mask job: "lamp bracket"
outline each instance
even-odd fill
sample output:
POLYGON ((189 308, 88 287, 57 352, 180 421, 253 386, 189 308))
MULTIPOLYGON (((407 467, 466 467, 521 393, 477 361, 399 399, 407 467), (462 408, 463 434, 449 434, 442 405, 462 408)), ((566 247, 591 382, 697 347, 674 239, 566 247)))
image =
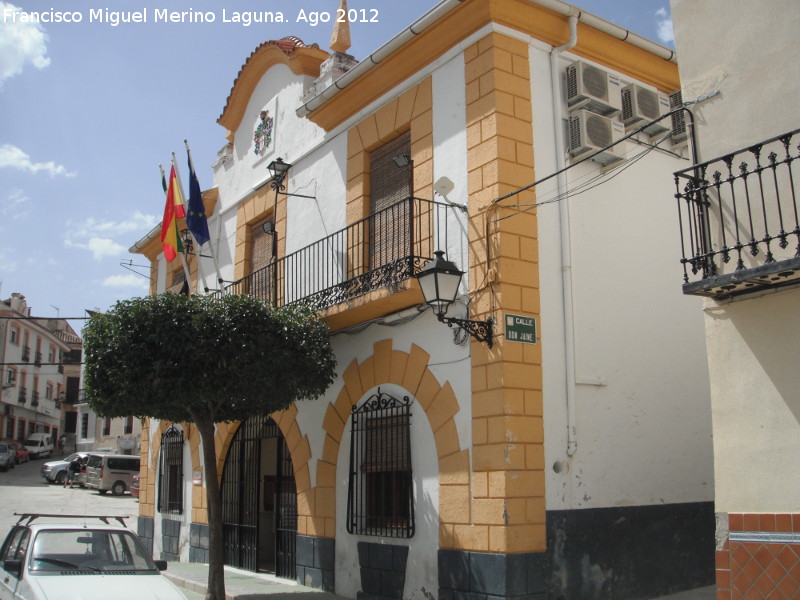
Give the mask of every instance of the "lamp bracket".
POLYGON ((491 316, 485 321, 478 321, 444 316, 441 312, 436 314, 439 321, 446 324, 450 327, 456 325, 467 332, 474 338, 479 341, 487 343, 487 347, 491 348, 493 344, 492 333, 492 328, 494 321, 491 316))

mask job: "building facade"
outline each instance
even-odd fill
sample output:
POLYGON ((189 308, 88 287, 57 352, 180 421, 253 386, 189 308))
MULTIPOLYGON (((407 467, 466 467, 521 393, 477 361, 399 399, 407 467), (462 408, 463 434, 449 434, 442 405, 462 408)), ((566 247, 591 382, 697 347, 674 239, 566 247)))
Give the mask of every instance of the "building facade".
POLYGON ((676 176, 683 226, 682 237, 686 270, 684 292, 707 297, 703 309, 707 340, 713 420, 717 524, 717 598, 795 598, 800 588, 800 480, 795 466, 800 458, 800 377, 799 373, 800 299, 800 227, 798 223, 798 118, 795 110, 786 110, 784 99, 800 95, 800 67, 790 56, 795 46, 800 14, 795 4, 783 0, 756 7, 745 2, 696 3, 672 0, 675 35, 680 54, 683 100, 691 103, 701 153, 700 161, 676 176), (699 227, 690 235, 686 218, 699 227), (753 44, 768 35, 770 44, 753 44))
POLYGON ((75 334, 64 320, 33 317, 24 296, 14 292, 10 298, 0 303, 0 362, 2 366, 2 411, 0 415, 0 430, 3 438, 24 442, 31 433, 50 433, 56 441, 63 430, 62 425, 61 411, 66 389, 63 358, 72 349, 65 340, 75 334))
MULTIPOLYGON (((673 283, 682 271, 674 256, 671 173, 689 164, 687 144, 672 135, 670 119, 649 123, 669 111, 669 94, 680 88, 673 52, 560 1, 444 1, 360 63, 347 54, 346 32, 337 30, 328 53, 294 38, 265 42, 250 55, 237 76, 218 122, 228 134, 214 169, 214 187, 204 193, 214 259, 190 256, 191 289, 201 292, 220 277, 226 293, 247 293, 277 305, 305 301, 319 308, 329 327, 339 367, 337 380, 322 397, 277 414, 217 426, 217 455, 223 495, 226 564, 269 572, 354 598, 453 598, 457 597, 612 598, 653 595, 712 583, 714 527, 712 449, 708 375, 700 299, 685 298, 673 283), (446 317, 479 322, 479 331, 445 326, 427 306, 414 276, 441 250, 465 275, 446 317), (266 168, 279 159, 290 166, 286 180, 272 179, 266 168)), ((190 425, 151 422, 143 429, 139 531, 163 558, 207 561, 207 521, 199 436, 190 425)), ((130 249, 151 259, 152 292, 179 291, 185 278, 178 262, 164 262, 157 227, 130 249)))

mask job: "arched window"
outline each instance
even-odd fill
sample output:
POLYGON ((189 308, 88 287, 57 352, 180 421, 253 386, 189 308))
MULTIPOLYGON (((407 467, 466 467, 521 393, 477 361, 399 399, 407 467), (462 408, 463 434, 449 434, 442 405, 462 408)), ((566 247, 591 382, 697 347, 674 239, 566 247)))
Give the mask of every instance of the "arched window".
POLYGON ((400 400, 382 392, 378 389, 377 393, 370 397, 359 407, 353 407, 351 422, 352 426, 347 513, 347 529, 349 533, 380 536, 411 538, 414 534, 413 480, 410 442, 411 400, 407 396, 400 400))
POLYGON ((182 514, 183 510, 183 452, 184 436, 182 431, 173 425, 162 435, 159 467, 158 512, 167 513, 182 514))

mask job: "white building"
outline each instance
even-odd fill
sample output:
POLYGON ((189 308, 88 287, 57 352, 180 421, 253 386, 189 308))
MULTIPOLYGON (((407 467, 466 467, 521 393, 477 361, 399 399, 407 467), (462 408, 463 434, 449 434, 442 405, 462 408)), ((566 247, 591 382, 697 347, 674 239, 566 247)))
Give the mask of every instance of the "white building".
POLYGON ((33 433, 51 433, 54 440, 58 439, 61 429, 61 407, 65 386, 64 368, 62 362, 63 355, 70 350, 70 346, 62 340, 62 335, 68 326, 65 321, 33 317, 24 296, 14 292, 10 298, 0 303, 0 363, 2 367, 0 430, 2 437, 23 442, 33 433))
MULTIPOLYGON (((542 0, 483 2, 445 0, 357 66, 335 35, 331 55, 293 38, 263 43, 243 64, 219 120, 229 140, 214 167, 214 188, 205 193, 214 253, 229 292, 251 294, 278 304, 306 299, 320 307, 331 331, 340 376, 323 397, 271 417, 218 426, 228 565, 265 570, 349 597, 452 598, 457 595, 612 598, 653 595, 711 583, 713 576, 713 478, 709 388, 700 300, 682 296, 676 249, 672 173, 690 164, 686 143, 671 138, 669 117, 638 133, 635 128, 669 111, 669 94, 680 87, 673 52, 562 2, 542 0), (465 272, 459 296, 446 316, 482 322, 472 333, 443 325, 425 305, 414 275, 438 250, 465 272), (273 189, 267 167, 279 158, 290 164, 284 192, 273 189), (374 412, 376 400, 390 404, 392 414, 374 412), (491 317, 492 345, 483 335, 491 317)), ((198 434, 183 424, 151 423, 144 433, 140 530, 159 554, 179 560, 207 561, 207 526, 198 434)), ((181 288, 180 268, 163 261, 157 227, 131 249, 152 259, 152 292, 181 288)), ((192 289, 199 291, 216 278, 213 262, 192 260, 192 289)))
POLYGON ((800 121, 792 101, 800 95, 800 66, 795 59, 800 12, 796 3, 784 0, 766 3, 672 0, 676 43, 680 53, 683 100, 691 103, 701 155, 699 163, 680 175, 681 207, 684 227, 681 232, 686 261, 685 293, 707 296, 702 311, 707 339, 713 421, 717 524, 717 597, 721 599, 796 597, 800 583, 797 573, 800 550, 800 479, 797 468, 800 458, 800 311, 800 248, 798 150, 800 121), (690 236, 689 224, 701 227, 702 236, 690 236), (698 205, 698 197, 712 201, 698 205))

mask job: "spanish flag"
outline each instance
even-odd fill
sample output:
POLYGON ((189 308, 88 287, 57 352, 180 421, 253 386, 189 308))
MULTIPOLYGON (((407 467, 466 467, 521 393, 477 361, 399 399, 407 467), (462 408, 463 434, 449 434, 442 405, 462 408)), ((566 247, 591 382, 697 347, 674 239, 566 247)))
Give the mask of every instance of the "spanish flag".
POLYGON ((183 252, 182 243, 178 235, 177 218, 185 218, 185 210, 174 164, 171 169, 169 182, 168 186, 162 174, 162 185, 166 194, 166 201, 161 229, 161 238, 164 254, 167 262, 173 261, 179 252, 183 252))

